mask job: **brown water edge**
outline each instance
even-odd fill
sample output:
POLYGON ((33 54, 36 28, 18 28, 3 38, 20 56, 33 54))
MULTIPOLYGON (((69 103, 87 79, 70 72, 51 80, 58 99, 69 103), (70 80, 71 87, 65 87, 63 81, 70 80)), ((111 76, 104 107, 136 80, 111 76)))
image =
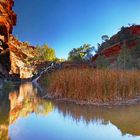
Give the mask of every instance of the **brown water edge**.
POLYGON ((89 101, 77 100, 65 98, 58 98, 45 94, 47 95, 42 96, 43 99, 48 99, 61 102, 68 102, 80 105, 86 105, 101 106, 113 106, 128 105, 132 105, 140 103, 140 96, 135 96, 137 97, 129 99, 125 98, 127 99, 122 99, 111 101, 104 101, 106 102, 100 101, 89 101))

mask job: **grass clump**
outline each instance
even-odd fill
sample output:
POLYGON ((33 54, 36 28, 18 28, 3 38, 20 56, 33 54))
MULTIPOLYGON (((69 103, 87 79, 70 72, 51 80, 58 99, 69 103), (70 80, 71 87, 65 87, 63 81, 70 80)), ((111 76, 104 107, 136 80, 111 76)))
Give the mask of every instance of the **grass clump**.
POLYGON ((64 69, 51 74, 44 78, 44 84, 46 84, 47 88, 48 95, 53 97, 56 98, 67 98, 71 100, 83 101, 92 102, 104 102, 109 101, 122 100, 134 98, 140 94, 140 71, 131 71, 105 70, 101 70, 95 69, 88 68, 84 69, 64 69), (48 80, 45 79, 47 78, 48 80))

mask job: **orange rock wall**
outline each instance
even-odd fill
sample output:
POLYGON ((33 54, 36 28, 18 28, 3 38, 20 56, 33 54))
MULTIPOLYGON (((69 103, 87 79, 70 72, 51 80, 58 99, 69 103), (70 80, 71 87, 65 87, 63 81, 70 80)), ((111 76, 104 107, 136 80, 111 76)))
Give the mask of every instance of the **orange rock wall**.
POLYGON ((9 37, 9 36, 12 32, 14 24, 15 26, 16 24, 16 14, 13 12, 12 7, 14 5, 14 1, 12 0, 0 0, 0 23, 1 29, 0 27, 0 32, 3 32, 4 33, 5 41, 6 42, 8 41, 9 37))

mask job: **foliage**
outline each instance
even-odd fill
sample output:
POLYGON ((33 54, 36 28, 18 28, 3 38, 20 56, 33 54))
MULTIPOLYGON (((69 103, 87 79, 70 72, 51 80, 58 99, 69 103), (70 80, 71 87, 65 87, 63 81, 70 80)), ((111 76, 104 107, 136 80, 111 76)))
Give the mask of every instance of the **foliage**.
POLYGON ((38 56, 38 58, 37 59, 49 61, 54 61, 56 58, 55 54, 55 50, 51 48, 48 47, 48 45, 45 45, 41 46, 37 46, 36 49, 38 56))
POLYGON ((117 60, 117 67, 120 69, 124 69, 122 70, 129 69, 140 69, 140 45, 138 45, 130 49, 128 49, 125 45, 122 49, 121 52, 118 57, 117 60))
MULTIPOLYGON (((120 53, 117 57, 116 61, 114 63, 112 68, 115 68, 125 70, 136 69, 140 69, 140 45, 136 45, 138 46, 135 46, 132 48, 131 49, 126 46, 123 46, 120 53)), ((99 56, 96 61, 97 68, 107 68, 111 66, 111 65, 104 56, 99 56)))
POLYGON ((105 40, 105 42, 109 40, 109 36, 108 35, 104 35, 101 37, 104 42, 105 40))
POLYGON ((140 44, 132 48, 130 54, 131 52, 132 57, 135 59, 140 58, 140 44))
POLYGON ((96 64, 97 68, 101 69, 106 68, 108 68, 110 63, 109 62, 104 56, 99 56, 96 61, 96 64))
POLYGON ((128 69, 132 69, 133 67, 132 56, 130 54, 130 50, 125 46, 124 46, 121 51, 121 52, 118 57, 117 60, 117 67, 120 69, 124 69, 122 70, 128 69))
MULTIPOLYGON (((135 69, 140 69, 140 44, 132 48, 130 53, 132 57, 133 65, 133 67, 137 68, 135 69)), ((139 41, 139 43, 140 43, 140 42, 139 41)))
POLYGON ((73 61, 82 61, 86 59, 87 58, 91 57, 92 54, 91 53, 93 50, 95 48, 90 46, 92 45, 88 44, 84 44, 84 45, 78 48, 75 48, 70 51, 68 55, 69 55, 68 58, 68 60, 73 61))
POLYGON ((53 61, 58 62, 63 62, 67 61, 63 58, 55 58, 55 60, 53 61))

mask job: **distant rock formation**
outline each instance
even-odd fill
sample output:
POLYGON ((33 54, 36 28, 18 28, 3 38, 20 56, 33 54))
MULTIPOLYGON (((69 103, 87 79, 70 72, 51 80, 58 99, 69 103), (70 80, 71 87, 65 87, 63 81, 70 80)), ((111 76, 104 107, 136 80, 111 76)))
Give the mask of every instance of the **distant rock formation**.
POLYGON ((135 46, 140 45, 140 25, 133 25, 129 27, 122 27, 120 31, 116 34, 114 35, 109 39, 102 43, 98 49, 97 53, 93 56, 92 60, 95 61, 96 61, 99 56, 103 56, 108 59, 110 63, 113 63, 117 58, 121 51, 124 46, 126 46, 131 49, 132 48, 137 47, 135 46))

